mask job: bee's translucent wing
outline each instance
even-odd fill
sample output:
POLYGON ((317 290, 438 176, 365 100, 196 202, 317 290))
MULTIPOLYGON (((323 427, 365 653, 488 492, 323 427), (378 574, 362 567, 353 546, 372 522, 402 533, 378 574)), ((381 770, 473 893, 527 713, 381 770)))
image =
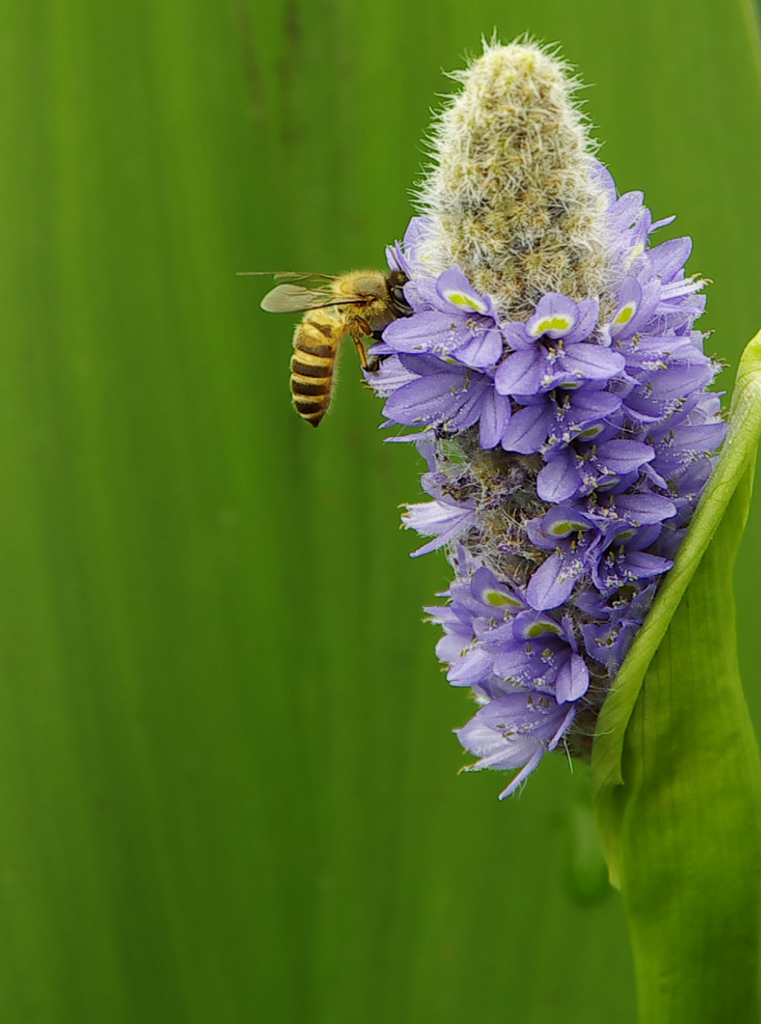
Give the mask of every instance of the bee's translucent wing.
POLYGON ((282 282, 264 296, 260 304, 261 308, 270 312, 301 312, 311 309, 361 304, 375 297, 373 289, 367 293, 346 293, 343 286, 338 292, 332 286, 334 282, 341 280, 337 276, 296 272, 239 272, 239 276, 274 276, 277 281, 282 282))
POLYGON ((331 283, 338 278, 334 275, 329 275, 316 273, 298 272, 276 272, 272 275, 278 283, 288 283, 297 284, 304 288, 316 290, 322 288, 329 288, 331 283))
POLYGON ((298 272, 241 272, 240 276, 272 276, 280 283, 263 298, 260 304, 261 308, 270 312, 298 312, 335 305, 344 305, 358 300, 352 296, 338 299, 330 284, 338 278, 332 275, 298 272))
POLYGON ((300 285, 290 284, 280 284, 264 296, 260 304, 261 308, 269 312, 298 312, 337 304, 335 293, 328 288, 307 288, 300 285))

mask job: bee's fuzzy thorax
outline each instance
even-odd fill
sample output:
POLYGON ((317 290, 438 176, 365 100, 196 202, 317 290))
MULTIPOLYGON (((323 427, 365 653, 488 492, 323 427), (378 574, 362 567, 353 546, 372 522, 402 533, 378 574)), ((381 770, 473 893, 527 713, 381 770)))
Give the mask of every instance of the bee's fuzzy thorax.
POLYGON ((604 192, 594 172, 593 144, 585 118, 573 100, 579 84, 568 75, 568 66, 539 45, 521 42, 505 46, 485 43, 484 53, 461 72, 452 75, 463 87, 440 112, 430 132, 434 164, 418 188, 418 206, 432 226, 421 255, 433 274, 458 265, 478 291, 491 295, 500 313, 514 319, 526 317, 542 294, 556 290, 577 300, 600 295, 606 288, 604 192))

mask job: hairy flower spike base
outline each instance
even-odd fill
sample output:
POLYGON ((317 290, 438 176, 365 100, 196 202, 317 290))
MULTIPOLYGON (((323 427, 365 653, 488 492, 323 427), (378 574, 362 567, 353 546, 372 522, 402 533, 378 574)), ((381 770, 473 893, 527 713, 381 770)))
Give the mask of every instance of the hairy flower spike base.
POLYGON ((575 756, 588 757, 598 712, 684 537, 726 431, 717 396, 707 391, 719 368, 703 351, 704 335, 693 327, 704 308, 703 280, 684 274, 692 243, 687 237, 654 244, 651 235, 670 220, 654 223, 638 192, 618 196, 612 177, 596 159, 564 64, 533 44, 486 45, 484 54, 456 77, 461 85, 434 127, 434 166, 420 187, 420 210, 400 243, 388 249, 388 264, 410 278, 404 290, 413 315, 393 322, 371 351, 382 363, 367 379, 385 401, 386 425, 415 428, 400 439, 413 440, 428 464, 421 483, 431 501, 407 507, 404 523, 430 539, 415 554, 446 546, 455 575, 445 606, 427 609, 445 632, 436 649, 453 685, 470 689, 481 708, 456 735, 477 760, 469 767, 518 770, 501 796, 513 793, 549 751, 561 744, 575 756))

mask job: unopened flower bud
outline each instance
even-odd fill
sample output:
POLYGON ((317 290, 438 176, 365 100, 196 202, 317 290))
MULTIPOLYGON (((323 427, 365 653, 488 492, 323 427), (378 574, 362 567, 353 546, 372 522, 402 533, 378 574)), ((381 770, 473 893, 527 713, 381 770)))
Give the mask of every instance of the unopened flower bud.
POLYGON ((419 187, 420 206, 430 225, 420 252, 421 260, 435 275, 457 265, 479 292, 491 296, 501 317, 524 318, 546 292, 558 292, 577 300, 600 296, 609 282, 605 189, 592 156, 594 149, 585 119, 573 100, 579 85, 568 74, 567 65, 535 45, 518 43, 507 46, 492 45, 464 71, 453 76, 463 88, 445 107, 432 128, 434 166, 419 187))

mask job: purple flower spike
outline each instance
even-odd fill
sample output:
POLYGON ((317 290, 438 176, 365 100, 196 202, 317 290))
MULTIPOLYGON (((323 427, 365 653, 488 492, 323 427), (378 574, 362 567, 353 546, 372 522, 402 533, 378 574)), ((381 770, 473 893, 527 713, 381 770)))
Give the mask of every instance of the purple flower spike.
MULTIPOLYGON (((718 371, 695 324, 704 309, 703 280, 684 271, 693 243, 684 237, 651 246, 652 234, 671 219, 654 222, 640 191, 618 196, 611 174, 585 152, 584 131, 568 149, 584 157, 554 185, 571 189, 561 200, 536 188, 534 172, 517 180, 517 153, 531 166, 536 141, 515 118, 517 97, 499 100, 522 75, 553 59, 530 46, 490 47, 474 66, 496 76, 489 95, 501 112, 498 127, 480 107, 483 81, 458 112, 451 157, 443 158, 423 187, 426 216, 413 218, 403 243, 388 248, 388 265, 409 277, 403 289, 412 314, 391 322, 372 351, 381 366, 366 378, 385 401, 386 426, 401 428, 395 439, 415 440, 428 465, 421 482, 431 501, 407 506, 403 524, 427 538, 415 556, 444 547, 455 574, 443 604, 426 610, 445 632, 436 649, 451 685, 469 689, 481 708, 456 735, 477 760, 469 769, 518 770, 501 797, 516 792, 544 755, 562 743, 573 756, 587 756, 596 716, 685 534, 725 434, 718 397, 708 391, 718 371), (484 182, 485 154, 489 154, 495 183, 484 182), (593 225, 589 234, 574 234, 576 220, 593 225), (579 218, 559 214, 579 210, 579 218)), ((557 111, 542 107, 537 122, 558 132, 557 111)), ((441 144, 452 126, 446 113, 436 133, 441 144)), ((571 108, 563 131, 581 123, 571 108)), ((539 100, 548 91, 533 84, 529 92, 539 100)))

